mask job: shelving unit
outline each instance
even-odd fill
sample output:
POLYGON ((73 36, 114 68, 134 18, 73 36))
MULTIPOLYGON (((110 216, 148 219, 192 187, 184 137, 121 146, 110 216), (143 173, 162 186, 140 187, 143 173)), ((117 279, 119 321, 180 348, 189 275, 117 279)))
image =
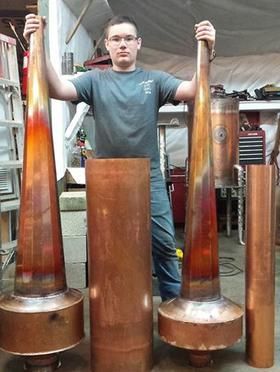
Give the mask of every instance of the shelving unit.
MULTIPOLYGON (((159 122, 157 126, 176 130, 182 128, 187 127, 188 115, 188 104, 180 104, 176 106, 171 104, 167 104, 160 109, 159 114, 159 122)), ((257 163, 265 163, 265 133, 261 131, 259 132, 249 132, 248 138, 252 136, 257 137, 261 137, 261 144, 257 143, 259 147, 256 154, 255 144, 251 142, 250 144, 244 143, 242 141, 246 140, 244 131, 242 132, 241 139, 242 144, 241 146, 240 164, 257 163), (251 159, 248 155, 249 152, 253 154, 251 159), (254 150, 248 147, 250 146, 254 146, 254 150)), ((239 111, 245 113, 252 119, 254 124, 259 122, 259 115, 261 112, 274 113, 280 112, 280 100, 263 101, 259 100, 250 101, 239 101, 239 111)), ((241 186, 231 188, 233 189, 237 188, 238 196, 238 227, 239 243, 243 245, 243 209, 243 194, 244 180, 241 186)), ((231 221, 229 220, 231 207, 231 197, 227 199, 227 210, 226 214, 227 218, 227 235, 230 236, 231 225, 231 221)), ((183 222, 184 218, 184 211, 182 207, 182 210, 176 210, 175 222, 183 222), (180 220, 178 219, 178 215, 180 215, 180 220)), ((180 196, 176 195, 172 195, 174 199, 182 197, 181 193, 180 196)), ((184 202, 180 201, 180 205, 184 205, 184 202)), ((176 191, 178 191, 177 184, 176 187, 176 191)), ((230 190, 227 191, 230 196, 230 190)))
POLYGON ((22 167, 24 130, 23 119, 23 109, 16 51, 16 40, 0 33, 0 223, 0 281, 6 268, 13 257, 17 244, 16 235, 18 214, 20 202, 20 182, 22 167))
MULTIPOLYGON (((240 101, 239 104, 239 110, 242 111, 264 111, 262 110, 271 111, 280 111, 280 100, 265 101, 257 100, 254 100, 250 101, 240 101)), ((187 104, 180 104, 176 106, 175 106, 171 104, 167 104, 162 107, 159 111, 161 113, 186 113, 188 112, 188 108, 187 104)))

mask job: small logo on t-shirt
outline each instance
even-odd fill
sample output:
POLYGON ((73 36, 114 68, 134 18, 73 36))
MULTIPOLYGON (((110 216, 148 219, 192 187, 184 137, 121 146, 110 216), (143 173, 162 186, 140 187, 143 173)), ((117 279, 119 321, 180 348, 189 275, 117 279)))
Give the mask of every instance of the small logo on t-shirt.
POLYGON ((140 83, 138 84, 143 86, 144 93, 147 94, 151 94, 152 90, 152 86, 151 86, 154 80, 145 80, 147 81, 143 81, 140 83))

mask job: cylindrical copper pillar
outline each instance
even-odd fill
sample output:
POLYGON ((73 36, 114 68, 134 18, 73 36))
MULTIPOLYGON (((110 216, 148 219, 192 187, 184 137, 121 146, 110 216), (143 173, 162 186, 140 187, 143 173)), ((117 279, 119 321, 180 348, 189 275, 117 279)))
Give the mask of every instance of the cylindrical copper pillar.
POLYGON ((125 371, 142 372, 150 371, 152 362, 152 294, 150 212, 150 202, 149 159, 88 159, 86 163, 86 178, 87 210, 89 252, 89 276, 92 372, 121 372, 125 371))
POLYGON ((71 348, 80 342, 83 336, 83 295, 78 291, 67 288, 66 282, 59 210, 58 203, 56 176, 51 127, 49 118, 48 103, 48 93, 43 36, 43 22, 40 17, 40 28, 31 36, 28 75, 27 114, 25 129, 25 140, 20 212, 19 219, 19 235, 16 259, 16 265, 14 293, 3 296, 0 301, 0 349, 15 354, 23 355, 28 358, 26 366, 34 371, 34 365, 38 365, 38 370, 55 366, 56 354, 60 351, 71 348))
POLYGON ((257 368, 268 368, 272 366, 274 362, 274 337, 275 315, 275 202, 275 165, 248 165, 247 170, 246 220, 246 354, 248 363, 257 368))
POLYGON ((276 251, 277 253, 280 252, 280 186, 278 183, 276 186, 275 192, 275 196, 276 202, 275 200, 276 208, 276 216, 275 233, 276 238, 275 242, 276 246, 276 251))
POLYGON ((190 363, 197 367, 206 366, 211 358, 211 350, 221 349, 231 345, 240 339, 242 332, 242 319, 243 313, 242 309, 231 301, 221 296, 220 289, 216 208, 215 187, 214 183, 210 108, 210 95, 208 82, 209 62, 209 51, 205 41, 198 41, 197 83, 196 96, 194 109, 189 177, 188 200, 186 206, 187 225, 185 231, 185 250, 182 274, 181 296, 177 298, 163 302, 158 309, 159 321, 159 334, 163 340, 173 345, 190 350, 190 363))
POLYGON ((213 159, 214 167, 215 187, 221 187, 236 185, 236 181, 234 178, 234 165, 238 163, 238 145, 239 123, 239 100, 231 97, 211 97, 211 120, 212 126, 213 148, 213 159))

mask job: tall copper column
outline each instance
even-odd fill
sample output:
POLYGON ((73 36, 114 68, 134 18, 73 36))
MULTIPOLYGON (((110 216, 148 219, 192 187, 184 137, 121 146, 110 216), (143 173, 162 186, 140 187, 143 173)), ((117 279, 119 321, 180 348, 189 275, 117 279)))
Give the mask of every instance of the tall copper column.
POLYGON ((246 216, 246 354, 248 363, 257 368, 268 368, 272 366, 274 362, 274 344, 275 310, 275 212, 275 186, 276 182, 274 165, 248 165, 247 170, 246 216))
POLYGON ((79 291, 67 288, 64 263, 59 209, 58 205, 55 166, 52 137, 48 108, 48 93, 43 36, 43 25, 41 17, 40 29, 31 35, 30 46, 30 56, 28 74, 28 91, 27 106, 28 110, 25 131, 25 141, 20 213, 19 218, 19 235, 17 253, 14 292, 1 298, 0 305, 0 348, 10 353, 27 356, 27 367, 41 366, 45 370, 51 370, 57 362, 56 353, 71 348, 80 342, 83 335, 83 297, 79 291))
POLYGON ((226 348, 239 340, 242 334, 242 320, 243 312, 241 308, 220 294, 216 205, 213 167, 210 104, 210 95, 208 82, 209 64, 209 54, 206 42, 199 40, 198 45, 197 80, 197 89, 195 101, 190 166, 185 243, 185 251, 182 274, 181 297, 162 303, 159 308, 159 334, 163 340, 173 345, 190 350, 190 363, 195 366, 203 366, 209 363, 211 350, 226 348))
POLYGON ((90 266, 89 271, 90 314, 91 330, 91 352, 92 372, 145 372, 150 371, 152 363, 152 280, 151 265, 150 204, 149 159, 87 159, 86 164, 86 174, 87 212, 90 266))

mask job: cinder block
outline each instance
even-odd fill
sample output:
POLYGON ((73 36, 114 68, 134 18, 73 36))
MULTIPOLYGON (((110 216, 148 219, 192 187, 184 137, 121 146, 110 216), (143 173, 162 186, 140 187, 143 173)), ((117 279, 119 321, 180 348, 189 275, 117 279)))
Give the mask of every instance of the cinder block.
POLYGON ((82 235, 86 235, 86 211, 65 211, 61 212, 61 219, 62 235, 65 236, 82 235))
POLYGON ((65 266, 67 283, 68 287, 72 288, 81 289, 86 288, 87 286, 87 267, 86 263, 66 263, 65 266))
POLYGON ((63 211, 79 211, 86 210, 86 192, 84 191, 77 191, 73 192, 64 192, 60 194, 59 200, 60 210, 63 211))
POLYGON ((74 263, 87 262, 87 253, 86 236, 65 236, 64 234, 63 239, 63 243, 65 262, 68 263, 74 263))

